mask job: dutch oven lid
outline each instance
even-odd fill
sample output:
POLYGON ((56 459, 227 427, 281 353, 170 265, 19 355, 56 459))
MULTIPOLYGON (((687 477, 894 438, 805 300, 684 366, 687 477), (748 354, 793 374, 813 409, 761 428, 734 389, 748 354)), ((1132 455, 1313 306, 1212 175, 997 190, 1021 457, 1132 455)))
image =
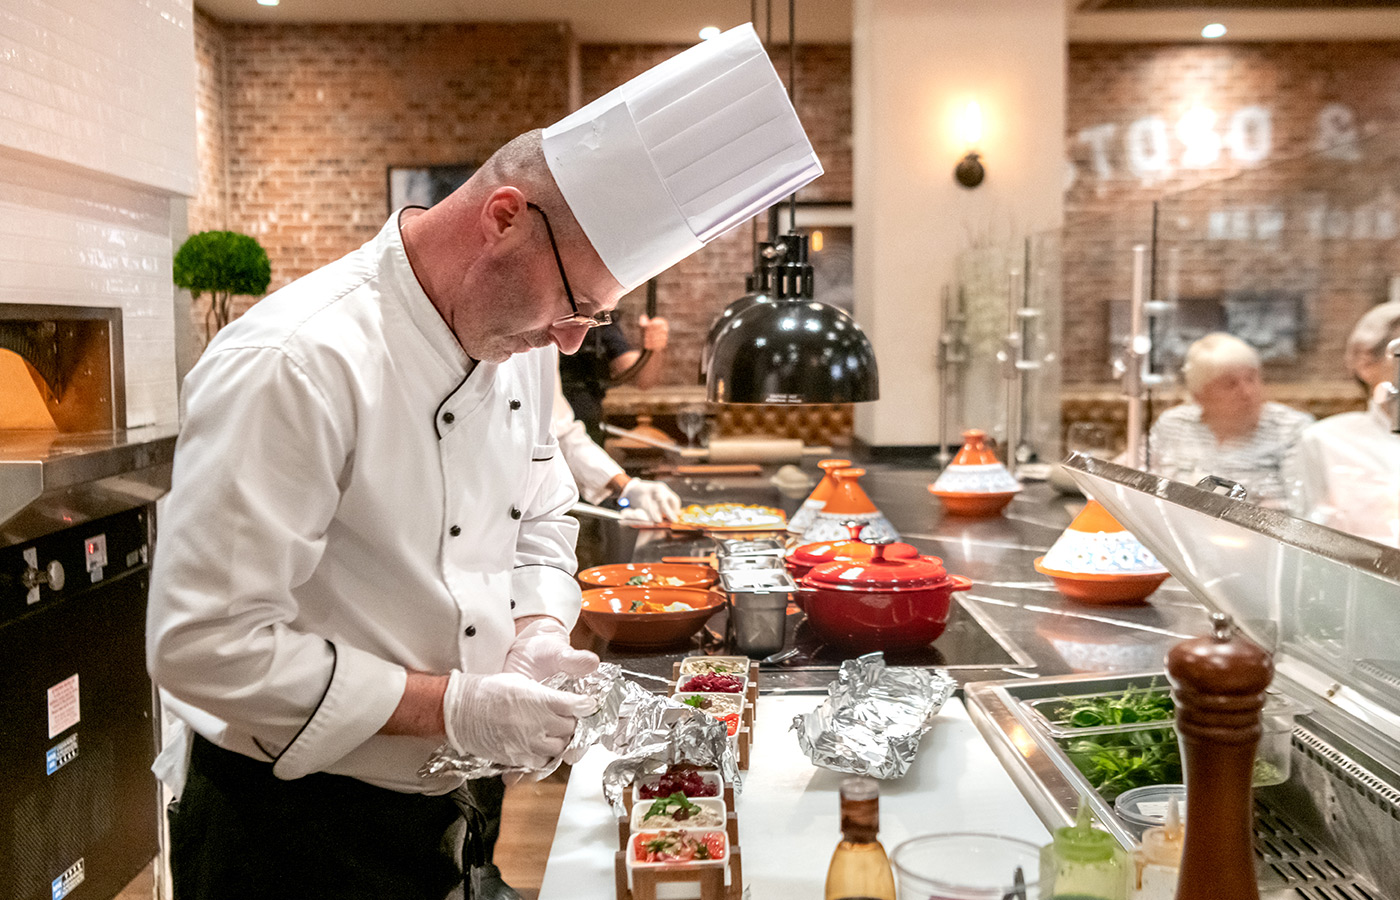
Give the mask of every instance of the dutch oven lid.
MULTIPOLYGON (((821 541, 800 545, 789 552, 789 560, 798 565, 812 567, 836 560, 869 561, 874 555, 874 545, 857 540, 845 540, 841 541, 821 541)), ((884 556, 888 559, 917 559, 920 555, 918 549, 907 543, 895 542, 884 545, 884 556)))
POLYGON ((870 560, 836 560, 819 565, 808 572, 803 581, 814 587, 855 591, 884 590, 918 590, 939 587, 948 582, 948 575, 940 558, 928 556, 917 556, 913 558, 885 558, 881 552, 887 545, 870 545, 875 554, 870 560))

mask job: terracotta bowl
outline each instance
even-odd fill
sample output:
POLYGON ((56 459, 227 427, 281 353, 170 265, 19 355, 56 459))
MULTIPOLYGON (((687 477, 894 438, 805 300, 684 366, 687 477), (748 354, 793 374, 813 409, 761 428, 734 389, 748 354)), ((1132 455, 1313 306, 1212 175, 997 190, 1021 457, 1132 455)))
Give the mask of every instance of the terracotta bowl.
POLYGON ((970 517, 989 517, 999 515, 1004 508, 1020 491, 1015 491, 992 493, 970 493, 935 491, 931 485, 928 491, 938 497, 949 514, 970 517))
POLYGON ((1044 556, 1034 559, 1034 566, 1037 571, 1051 578, 1060 592, 1067 597, 1087 604, 1100 605, 1143 603, 1170 575, 1166 572, 1151 572, 1139 574, 1103 574, 1067 572, 1045 568, 1042 564, 1044 556))
POLYGON ((727 603, 725 595, 717 591, 692 588, 652 588, 624 586, 584 590, 581 615, 586 625, 601 638, 611 643, 637 647, 667 647, 684 643, 697 633, 707 620, 727 603), (654 608, 680 603, 689 608, 673 611, 630 611, 637 603, 650 604, 654 608))
POLYGON ((714 569, 705 565, 670 563, 627 563, 596 566, 579 572, 576 578, 584 584, 601 587, 640 586, 651 587, 684 587, 707 588, 717 582, 718 576, 714 569), (644 585, 628 585, 629 580, 640 577, 650 579, 644 585), (681 584, 667 583, 658 585, 655 581, 664 579, 680 579, 681 584))

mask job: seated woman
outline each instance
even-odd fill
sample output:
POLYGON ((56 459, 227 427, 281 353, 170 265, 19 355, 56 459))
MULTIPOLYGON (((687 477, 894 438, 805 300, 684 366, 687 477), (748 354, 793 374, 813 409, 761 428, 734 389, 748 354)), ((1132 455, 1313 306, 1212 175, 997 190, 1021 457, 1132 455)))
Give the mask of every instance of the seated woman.
POLYGON ((1294 454, 1285 462, 1285 471, 1296 488, 1291 509, 1296 515, 1391 546, 1400 546, 1400 434, 1392 433, 1396 404, 1389 385, 1396 377, 1396 362, 1385 354, 1388 342, 1400 337, 1400 301, 1376 305, 1357 322, 1346 344, 1345 359, 1348 369, 1364 387, 1370 400, 1366 411, 1339 414, 1322 420, 1304 430, 1294 454))
POLYGON ((1192 401, 1166 410, 1150 429, 1148 444, 1148 469, 1173 480, 1193 484, 1210 474, 1243 484, 1250 502, 1276 508, 1286 507, 1287 492, 1281 472, 1283 461, 1313 416, 1263 398, 1260 356, 1244 341, 1219 331, 1198 339, 1188 350, 1181 374, 1192 401))

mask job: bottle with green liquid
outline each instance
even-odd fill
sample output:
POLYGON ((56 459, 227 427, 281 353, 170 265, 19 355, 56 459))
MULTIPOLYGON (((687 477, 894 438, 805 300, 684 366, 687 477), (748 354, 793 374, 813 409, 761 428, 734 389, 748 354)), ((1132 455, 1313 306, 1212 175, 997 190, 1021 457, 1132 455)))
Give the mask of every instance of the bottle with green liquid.
POLYGON ((1056 829, 1051 843, 1042 848, 1040 867, 1040 897, 1044 900, 1127 900, 1129 867, 1127 854, 1111 835, 1092 827, 1092 815, 1088 804, 1081 798, 1076 822, 1072 825, 1056 829))

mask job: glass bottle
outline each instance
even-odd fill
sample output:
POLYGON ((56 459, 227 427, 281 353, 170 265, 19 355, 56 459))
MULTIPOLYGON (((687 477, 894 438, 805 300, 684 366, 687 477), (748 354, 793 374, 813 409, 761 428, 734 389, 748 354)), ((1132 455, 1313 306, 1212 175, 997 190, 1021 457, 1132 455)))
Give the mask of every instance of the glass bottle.
POLYGON ((879 819, 879 785, 873 778, 851 777, 843 780, 840 789, 840 802, 842 839, 833 854, 828 871, 825 889, 825 900, 895 900, 895 885, 891 867, 884 848, 877 839, 879 819))
POLYGON ((1046 900, 1126 900, 1128 877, 1127 855, 1111 835, 1093 828, 1091 824, 1091 812, 1087 802, 1081 797, 1076 824, 1054 830, 1054 840, 1042 849, 1040 868, 1040 896, 1046 900))

